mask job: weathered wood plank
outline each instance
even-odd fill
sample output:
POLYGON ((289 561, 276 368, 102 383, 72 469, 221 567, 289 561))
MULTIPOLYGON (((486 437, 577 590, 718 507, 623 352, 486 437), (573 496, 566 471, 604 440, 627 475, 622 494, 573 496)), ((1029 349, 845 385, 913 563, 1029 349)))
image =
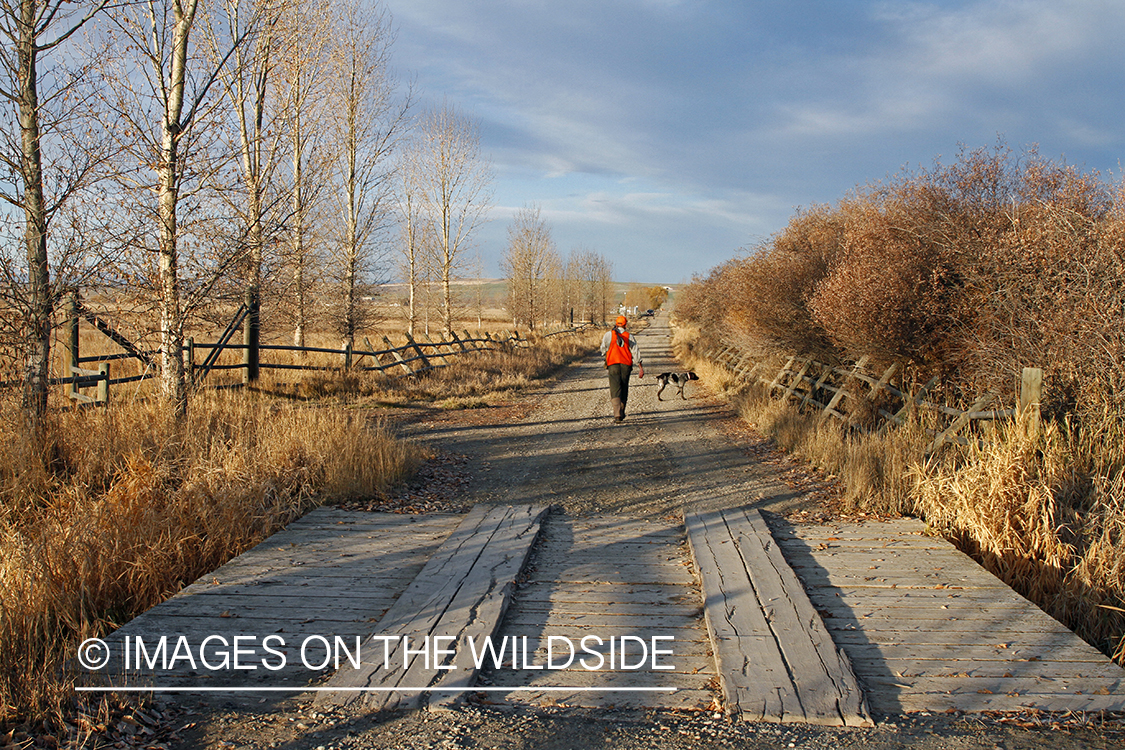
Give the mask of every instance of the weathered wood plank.
MULTIPOLYGON (((117 657, 105 673, 122 677, 120 648, 127 636, 144 638, 149 650, 156 647, 162 635, 176 642, 182 634, 196 652, 206 636, 250 636, 249 647, 259 644, 256 658, 262 658, 261 640, 268 635, 283 636, 286 646, 271 643, 288 656, 284 669, 193 671, 188 661, 176 661, 170 670, 131 669, 124 678, 130 683, 145 681, 180 687, 203 686, 264 686, 303 685, 322 674, 299 663, 298 648, 306 636, 341 637, 348 643, 367 636, 373 624, 393 602, 409 581, 380 574, 383 559, 393 558, 407 580, 420 571, 435 545, 432 539, 394 531, 404 528, 401 517, 377 513, 347 514, 323 507, 292 523, 284 533, 286 538, 301 540, 300 529, 331 525, 335 534, 348 536, 348 521, 363 520, 364 532, 350 536, 357 554, 346 559, 352 575, 332 576, 318 581, 316 570, 321 563, 314 561, 297 569, 299 578, 286 578, 288 552, 302 545, 279 544, 277 534, 221 568, 202 577, 173 597, 106 637, 117 657), (227 577, 228 571, 241 571, 263 569, 262 578, 235 584, 214 583, 227 577), (371 533, 378 527, 386 531, 382 534, 371 533)), ((436 522, 423 522, 433 534, 449 536, 459 518, 445 515, 436 522)), ((233 697, 223 694, 223 701, 233 697)))
POLYGON ((804 592, 803 586, 778 549, 764 520, 757 510, 734 512, 738 527, 732 529, 760 600, 770 617, 771 628, 779 634, 778 641, 792 669, 806 715, 814 714, 816 723, 834 723, 841 718, 846 723, 870 723, 858 684, 846 657, 835 645, 820 617, 804 592), (803 637, 792 637, 799 632, 803 637))
POLYGON ((712 641, 725 705, 728 712, 754 720, 781 721, 794 716, 804 719, 796 688, 747 578, 745 566, 722 519, 718 514, 684 511, 687 535, 702 582, 707 628, 712 641))
POLYGON ((972 678, 977 677, 1040 677, 1050 679, 1074 679, 1086 677, 1121 679, 1121 670, 1111 663, 1071 662, 1054 662, 1047 660, 1012 662, 983 661, 979 662, 961 661, 945 661, 934 659, 920 660, 906 659, 879 659, 877 665, 873 659, 854 659, 853 664, 858 668, 869 669, 873 675, 878 667, 881 674, 910 679, 918 677, 972 678))
MULTIPOLYGON (((453 663, 459 665, 468 655, 464 640, 470 636, 493 635, 507 605, 513 583, 539 531, 540 520, 546 509, 527 506, 486 510, 478 505, 443 545, 373 630, 378 634, 393 634, 398 640, 389 647, 388 668, 384 669, 383 654, 364 662, 359 670, 339 670, 328 687, 394 687, 413 688, 461 686, 472 677, 459 674, 465 669, 445 670, 420 658, 407 659, 402 649, 405 638, 416 645, 428 637, 446 637, 456 653, 453 663)), ((374 709, 418 705, 429 699, 419 693, 371 692, 362 696, 366 705, 374 709)), ((317 699, 324 704, 347 704, 362 697, 354 692, 322 692, 317 699)))
POLYGON ((1084 701, 1073 686, 1087 684, 1085 691, 1120 692, 1125 673, 1093 648, 938 537, 924 537, 921 521, 901 520, 892 525, 869 523, 852 526, 784 526, 778 531, 779 545, 807 586, 810 600, 823 612, 834 639, 846 650, 875 710, 890 714, 905 710, 1018 710, 1028 707, 1050 710, 1086 710, 1089 706, 1108 707, 1115 705, 1112 695, 1084 701), (904 547, 873 548, 883 540, 913 540, 904 547), (868 566, 863 566, 865 543, 870 545, 868 566))

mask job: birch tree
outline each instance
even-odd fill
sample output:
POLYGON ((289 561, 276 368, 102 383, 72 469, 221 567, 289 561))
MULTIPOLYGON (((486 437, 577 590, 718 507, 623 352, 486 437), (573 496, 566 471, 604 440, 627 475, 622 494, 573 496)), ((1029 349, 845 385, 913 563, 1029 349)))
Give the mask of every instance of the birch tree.
POLYGON ((52 322, 57 290, 53 289, 48 244, 53 220, 94 177, 104 157, 104 150, 77 122, 84 101, 81 89, 87 78, 83 69, 67 70, 58 59, 51 59, 46 72, 41 66, 44 56, 57 51, 107 5, 103 1, 81 6, 62 0, 0 0, 0 104, 3 140, 0 149, 0 163, 6 173, 0 180, 0 198, 20 215, 12 223, 19 227, 22 258, 3 253, 2 266, 8 301, 20 310, 23 387, 22 404, 34 434, 38 435, 47 400, 52 322), (46 93, 42 89, 45 77, 49 83, 46 93), (44 150, 50 150, 45 167, 44 150))
POLYGON ((222 41, 246 36, 246 42, 236 47, 227 66, 220 68, 222 82, 230 112, 229 129, 233 131, 233 149, 238 156, 242 186, 240 201, 232 201, 243 225, 237 241, 242 247, 241 270, 250 305, 249 331, 257 331, 262 289, 262 276, 268 233, 276 222, 271 220, 276 205, 271 193, 278 161, 280 140, 279 107, 271 105, 276 98, 278 57, 285 52, 281 21, 291 3, 286 0, 226 0, 214 22, 223 25, 221 32, 212 29, 209 35, 212 64, 220 59, 222 41), (256 33, 248 35, 251 25, 257 25, 256 33))
POLYGON ((441 308, 443 327, 446 336, 453 332, 453 311, 452 284, 466 250, 471 246, 472 236, 483 222, 491 205, 493 178, 490 163, 481 155, 479 130, 476 124, 447 103, 425 113, 420 121, 417 162, 422 213, 432 239, 436 270, 441 286, 441 308))
POLYGON ((225 40, 214 57, 201 49, 192 36, 200 29, 201 0, 151 0, 146 3, 126 7, 111 16, 140 62, 135 71, 123 71, 115 77, 119 98, 118 107, 128 125, 130 147, 139 165, 138 177, 150 169, 152 181, 140 186, 155 193, 157 276, 160 311, 161 390, 178 419, 184 417, 188 405, 183 353, 185 313, 201 300, 234 261, 230 254, 218 258, 217 266, 206 278, 194 280, 189 297, 184 298, 180 275, 181 253, 180 205, 186 191, 205 181, 199 176, 205 159, 200 137, 205 131, 201 124, 213 111, 216 101, 213 89, 223 67, 256 26, 254 21, 248 23, 237 37, 225 40))
POLYGON ((422 279, 427 277, 426 260, 432 255, 427 249, 427 225, 424 221, 422 210, 421 175, 418 157, 420 149, 411 142, 400 151, 398 176, 399 194, 398 204, 399 210, 401 258, 401 271, 408 290, 407 309, 408 332, 413 337, 416 333, 422 279))
POLYGON ((336 202, 340 230, 334 242, 333 272, 336 278, 337 325, 345 346, 353 346, 356 333, 366 321, 367 307, 360 304, 363 288, 377 270, 380 244, 386 240, 385 231, 392 225, 394 205, 394 171, 390 156, 406 126, 411 97, 397 98, 396 82, 390 68, 390 54, 393 37, 389 16, 381 5, 368 10, 351 0, 342 6, 332 58, 332 107, 336 158, 334 167, 336 202))
POLYGON ((304 346, 309 323, 312 291, 317 280, 317 259, 316 206, 328 176, 328 160, 323 149, 329 86, 330 43, 334 32, 334 4, 329 0, 295 0, 286 15, 285 45, 287 52, 281 63, 282 114, 289 155, 290 227, 285 259, 290 279, 288 295, 292 316, 294 346, 304 346))
POLYGON ((534 332, 537 323, 546 317, 551 284, 559 275, 560 261, 550 229, 536 205, 519 209, 508 229, 508 245, 500 267, 507 277, 509 294, 508 307, 515 323, 524 323, 534 332))

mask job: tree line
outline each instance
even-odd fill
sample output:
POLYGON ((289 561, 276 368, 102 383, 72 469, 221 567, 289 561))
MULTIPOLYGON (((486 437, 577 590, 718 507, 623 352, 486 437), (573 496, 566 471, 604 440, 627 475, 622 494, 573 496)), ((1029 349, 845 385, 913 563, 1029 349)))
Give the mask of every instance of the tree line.
POLYGON ((561 256, 552 237, 550 226, 537 206, 527 206, 517 211, 508 229, 508 243, 501 265, 508 282, 508 297, 507 308, 515 323, 525 325, 532 331, 550 322, 568 323, 587 322, 605 323, 617 309, 613 299, 612 264, 597 252, 583 248, 573 249, 566 259, 561 256))
POLYGON ((346 344, 370 321, 372 285, 398 270, 411 287, 410 326, 416 324, 415 288, 434 283, 441 291, 438 308, 445 331, 451 331, 455 305, 451 286, 491 205, 492 168, 481 152, 478 126, 449 101, 420 111, 414 90, 397 77, 390 58, 396 32, 384 6, 355 0, 156 0, 110 4, 107 0, 0 0, 0 226, 0 335, 8 365, 21 371, 23 408, 36 430, 47 405, 51 333, 58 304, 67 289, 83 286, 122 290, 121 299, 143 306, 157 323, 162 393, 179 416, 187 409, 184 345, 186 325, 219 302, 250 296, 252 317, 259 315, 263 298, 277 324, 290 326, 295 345, 303 345, 315 317, 322 309, 346 344))

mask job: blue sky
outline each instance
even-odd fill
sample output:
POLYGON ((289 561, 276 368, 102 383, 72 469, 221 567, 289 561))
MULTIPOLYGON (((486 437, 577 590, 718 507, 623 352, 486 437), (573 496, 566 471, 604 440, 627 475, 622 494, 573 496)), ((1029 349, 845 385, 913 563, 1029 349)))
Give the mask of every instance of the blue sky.
POLYGON ((1042 155, 1117 178, 1125 137, 1125 4, 1119 0, 960 0, 905 2, 860 0, 386 0, 398 34, 393 56, 402 78, 413 78, 424 104, 448 100, 480 122, 483 151, 490 156, 496 176, 492 221, 477 234, 487 275, 497 276, 512 213, 527 204, 539 204, 562 254, 578 247, 593 249, 612 260, 618 281, 677 283, 709 269, 782 229, 797 207, 838 201, 850 188, 956 155, 959 145, 990 148, 1000 137, 1015 150, 1037 144, 1042 155))

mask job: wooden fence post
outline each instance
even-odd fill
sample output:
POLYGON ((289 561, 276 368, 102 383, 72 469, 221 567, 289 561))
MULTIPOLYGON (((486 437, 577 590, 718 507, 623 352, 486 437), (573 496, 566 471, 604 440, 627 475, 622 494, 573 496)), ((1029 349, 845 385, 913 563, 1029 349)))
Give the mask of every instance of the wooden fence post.
POLYGON ((344 348, 344 370, 350 370, 352 366, 353 353, 352 342, 346 342, 344 348))
MULTIPOLYGON (((865 398, 874 403, 878 397, 879 392, 883 390, 900 368, 900 363, 896 362, 890 365, 884 372, 879 380, 870 389, 865 398)), ((847 423, 851 425, 856 423, 856 419, 854 413, 849 413, 847 423)))
POLYGON ((65 373, 68 378, 72 378, 65 388, 65 395, 71 399, 77 391, 74 385, 74 368, 80 367, 80 339, 79 316, 79 302, 77 290, 72 289, 67 295, 66 307, 68 338, 65 361, 65 373))
POLYGON ((779 386, 780 381, 783 376, 796 359, 796 356, 791 356, 772 381, 768 385, 769 390, 772 394, 773 389, 779 386))
POLYGON ((822 373, 810 390, 802 400, 801 405, 803 407, 815 396, 816 392, 820 390, 832 373, 833 369, 830 365, 817 362, 816 364, 822 368, 822 373))
POLYGON ((185 366, 187 382, 190 388, 195 386, 195 343, 193 337, 188 337, 185 353, 185 366))
POLYGON ((784 399, 790 398, 794 393, 798 385, 803 382, 803 378, 814 360, 810 359, 806 359, 802 367, 796 374, 786 391, 784 399))
POLYGON ((879 432, 884 432, 892 422, 896 424, 901 424, 906 415, 913 409, 917 409, 921 404, 932 389, 940 383, 940 377, 934 376, 915 394, 911 397, 907 394, 902 408, 894 414, 891 420, 885 421, 879 432))
POLYGON ((941 448, 944 444, 957 435, 972 419, 971 415, 984 409, 996 396, 992 393, 986 393, 977 399, 969 409, 961 414, 947 429, 937 435, 926 451, 927 456, 941 448))
POLYGON ((260 374, 260 300, 253 290, 247 290, 245 297, 247 312, 243 322, 243 342, 245 346, 243 353, 243 360, 245 367, 243 374, 243 383, 249 385, 258 381, 260 374))
POLYGON ((413 371, 408 363, 405 362, 404 359, 386 335, 384 335, 383 340, 395 361, 405 370, 405 374, 412 375, 413 371))
POLYGON ((846 390, 851 380, 853 380, 858 372, 865 366, 869 358, 869 355, 863 355, 858 361, 854 363, 853 368, 840 384, 836 392, 821 413, 818 419, 822 421, 830 415, 835 414, 842 417, 837 407, 846 395, 846 390))
POLYGON ((1021 379, 1019 410, 1020 415, 1027 415, 1029 434, 1034 435, 1038 433, 1040 418, 1040 404, 1042 395, 1043 373, 1041 368, 1023 368, 1021 379))
POLYGON ((431 365, 429 360, 424 353, 422 349, 412 336, 406 331, 405 336, 409 345, 413 348, 417 355, 422 361, 424 369, 430 369, 431 365))
POLYGON ((97 395, 94 402, 108 406, 110 390, 110 362, 103 362, 99 364, 98 369, 100 379, 97 385, 97 395))

